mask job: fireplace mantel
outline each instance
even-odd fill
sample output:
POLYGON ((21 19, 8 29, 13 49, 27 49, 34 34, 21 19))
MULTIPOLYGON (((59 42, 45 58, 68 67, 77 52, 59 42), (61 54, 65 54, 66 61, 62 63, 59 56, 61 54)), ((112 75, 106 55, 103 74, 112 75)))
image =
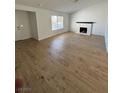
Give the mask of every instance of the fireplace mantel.
POLYGON ((75 22, 78 23, 89 24, 93 24, 97 22, 75 22))

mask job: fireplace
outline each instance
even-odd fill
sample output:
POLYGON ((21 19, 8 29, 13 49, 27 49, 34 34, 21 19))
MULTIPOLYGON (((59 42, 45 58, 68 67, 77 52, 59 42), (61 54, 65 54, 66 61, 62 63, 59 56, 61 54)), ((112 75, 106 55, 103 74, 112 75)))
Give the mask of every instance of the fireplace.
POLYGON ((75 22, 77 23, 76 30, 75 32, 80 34, 87 35, 92 35, 93 25, 93 24, 97 22, 75 22))
POLYGON ((87 31, 87 28, 85 27, 80 27, 80 33, 85 33, 86 35, 87 31))

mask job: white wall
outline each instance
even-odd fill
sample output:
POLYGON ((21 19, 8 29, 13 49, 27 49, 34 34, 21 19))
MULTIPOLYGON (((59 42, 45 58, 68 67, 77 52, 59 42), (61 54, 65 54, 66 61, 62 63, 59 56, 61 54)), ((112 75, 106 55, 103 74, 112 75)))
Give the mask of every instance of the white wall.
POLYGON ((16 26, 15 31, 15 39, 16 41, 19 40, 27 39, 32 37, 31 32, 29 19, 29 15, 28 12, 24 11, 20 11, 16 10, 15 13, 15 28, 16 26), (23 25, 24 27, 22 29, 18 30, 17 27, 19 25, 23 25))
POLYGON ((29 12, 29 16, 31 27, 32 38, 37 39, 38 39, 38 33, 37 26, 36 13, 34 12, 29 12))
POLYGON ((68 15, 63 13, 55 12, 47 10, 40 10, 40 11, 36 13, 37 17, 38 30, 38 34, 39 40, 44 39, 44 38, 52 36, 60 33, 67 32, 69 30, 68 21, 68 15), (51 20, 51 15, 59 15, 64 16, 64 29, 55 31, 52 31, 51 20))
POLYGON ((78 21, 83 22, 87 21, 85 22, 89 21, 91 22, 92 21, 97 23, 95 24, 94 25, 93 30, 93 34, 97 35, 101 35, 104 36, 105 32, 107 29, 107 14, 108 16, 107 9, 108 11, 107 6, 107 2, 103 2, 99 3, 95 5, 89 7, 85 9, 79 11, 73 14, 71 14, 70 23, 70 30, 72 31, 76 31, 77 27, 77 23, 76 22, 78 21))
POLYGON ((17 5, 16 3, 16 9, 21 10, 31 11, 36 13, 37 26, 38 34, 38 40, 41 40, 54 35, 59 34, 64 32, 69 31, 69 15, 65 13, 57 12, 44 9, 42 9, 31 7, 26 6, 22 5, 17 5), (64 16, 64 27, 66 27, 62 30, 56 31, 52 31, 51 24, 51 15, 60 15, 64 16))

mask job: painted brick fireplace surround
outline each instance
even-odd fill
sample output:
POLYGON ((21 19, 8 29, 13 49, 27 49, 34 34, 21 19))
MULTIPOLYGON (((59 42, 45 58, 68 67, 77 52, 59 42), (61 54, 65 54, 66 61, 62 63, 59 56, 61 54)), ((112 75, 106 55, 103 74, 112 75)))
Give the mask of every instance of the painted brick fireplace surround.
POLYGON ((77 29, 77 33, 85 35, 92 35, 93 24, 96 22, 76 22, 78 25, 77 29))

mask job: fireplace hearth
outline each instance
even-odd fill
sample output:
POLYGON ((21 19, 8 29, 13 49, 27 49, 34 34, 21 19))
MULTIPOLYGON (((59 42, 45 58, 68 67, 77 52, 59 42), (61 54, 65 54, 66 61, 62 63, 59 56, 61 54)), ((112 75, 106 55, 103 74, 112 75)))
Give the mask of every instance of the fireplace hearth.
POLYGON ((85 27, 80 27, 80 33, 85 33, 86 35, 87 31, 87 28, 85 27))

